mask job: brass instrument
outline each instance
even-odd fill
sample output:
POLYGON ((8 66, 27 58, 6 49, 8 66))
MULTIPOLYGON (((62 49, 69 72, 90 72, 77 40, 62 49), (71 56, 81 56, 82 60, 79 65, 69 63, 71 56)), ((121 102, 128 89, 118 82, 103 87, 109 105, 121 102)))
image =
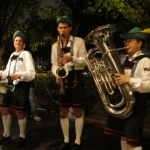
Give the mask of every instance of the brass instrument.
POLYGON ((124 74, 124 71, 121 65, 119 56, 118 55, 117 51, 119 50, 126 49, 126 47, 116 49, 112 40, 111 33, 111 29, 110 31, 111 25, 109 24, 107 25, 101 26, 92 31, 86 36, 85 41, 86 44, 90 44, 94 45, 94 48, 91 48, 88 52, 85 59, 89 70, 92 75, 93 78, 99 93, 101 99, 103 103, 104 107, 109 114, 117 118, 125 118, 129 116, 132 112, 132 110, 134 106, 135 100, 132 89, 131 88, 129 84, 126 84, 118 85, 115 80, 114 74, 124 74), (94 60, 95 58, 94 62, 91 62, 93 58, 94 60))
POLYGON ((59 94, 61 95, 65 95, 65 82, 64 78, 67 77, 68 73, 67 69, 63 66, 64 65, 60 63, 60 59, 62 56, 62 48, 60 47, 61 43, 61 36, 62 36, 64 35, 60 35, 59 37, 58 35, 57 44, 57 55, 58 69, 56 71, 57 78, 58 76, 60 79, 60 89, 59 94))

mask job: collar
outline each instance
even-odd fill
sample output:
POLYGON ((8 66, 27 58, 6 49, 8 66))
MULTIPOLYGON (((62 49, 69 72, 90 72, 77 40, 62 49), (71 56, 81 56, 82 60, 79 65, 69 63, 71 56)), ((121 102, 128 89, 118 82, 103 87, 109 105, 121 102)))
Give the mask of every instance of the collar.
MULTIPOLYGON (((73 42, 74 38, 72 35, 70 35, 68 40, 67 41, 67 47, 71 47, 71 43, 73 42)), ((62 42, 60 42, 61 47, 62 49, 62 42)))
POLYGON ((74 38, 71 34, 68 40, 67 47, 71 47, 74 40, 74 38))
POLYGON ((142 54, 143 54, 141 50, 137 52, 133 55, 133 56, 128 58, 129 61, 132 61, 133 60, 138 56, 142 54))
POLYGON ((25 50, 23 48, 21 51, 17 52, 16 51, 12 54, 15 55, 20 55, 20 53, 23 53, 21 52, 25 50))
POLYGON ((71 42, 73 42, 73 38, 74 38, 71 34, 69 40, 71 42))

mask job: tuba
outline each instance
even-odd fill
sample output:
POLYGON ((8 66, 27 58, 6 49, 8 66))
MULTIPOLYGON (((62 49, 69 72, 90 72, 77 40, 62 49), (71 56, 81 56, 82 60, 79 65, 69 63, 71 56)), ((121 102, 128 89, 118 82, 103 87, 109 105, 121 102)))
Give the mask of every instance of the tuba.
POLYGON ((112 29, 112 25, 108 24, 99 27, 94 30, 93 30, 85 37, 85 41, 86 45, 92 44, 94 47, 91 48, 88 52, 85 58, 86 60, 87 66, 93 78, 99 93, 101 99, 103 103, 104 107, 109 114, 117 118, 125 118, 129 116, 132 112, 134 106, 135 100, 132 89, 131 88, 129 84, 126 84, 118 85, 116 81, 115 80, 114 74, 124 74, 124 71, 122 65, 121 65, 119 56, 117 52, 120 50, 126 49, 127 47, 120 48, 116 49, 112 39, 112 35, 113 31, 112 29))

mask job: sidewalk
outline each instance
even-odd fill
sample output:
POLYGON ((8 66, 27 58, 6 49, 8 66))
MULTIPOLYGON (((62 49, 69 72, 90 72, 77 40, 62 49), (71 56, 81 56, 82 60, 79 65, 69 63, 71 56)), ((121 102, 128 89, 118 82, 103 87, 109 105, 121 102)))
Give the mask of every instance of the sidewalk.
MULTIPOLYGON (((27 140, 27 144, 25 148, 17 149, 13 147, 13 143, 14 143, 17 137, 18 137, 19 131, 18 125, 16 117, 13 113, 12 116, 12 123, 11 128, 13 141, 12 144, 0 146, 0 150, 56 150, 60 145, 63 139, 60 123, 58 114, 54 113, 49 114, 44 112, 43 116, 43 120, 41 122, 37 122, 31 119, 28 120, 27 127, 27 135, 26 133, 27 140)), ((117 138, 105 136, 103 133, 103 128, 98 122, 88 118, 85 118, 85 122, 82 137, 82 150, 121 150, 120 145, 119 139, 117 138)), ((150 143, 150 137, 143 136, 143 150, 150 150, 150 146, 149 141, 150 143)), ((74 140, 75 135, 74 124, 74 120, 70 121, 70 131, 71 142, 75 141, 74 140)), ((2 135, 3 129, 1 120, 1 116, 0 118, 0 132, 2 135)))

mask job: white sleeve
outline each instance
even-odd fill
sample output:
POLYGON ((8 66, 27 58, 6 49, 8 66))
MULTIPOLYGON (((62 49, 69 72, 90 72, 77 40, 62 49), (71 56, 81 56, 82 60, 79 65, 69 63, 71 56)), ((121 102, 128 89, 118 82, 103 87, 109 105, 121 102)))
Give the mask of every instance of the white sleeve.
POLYGON ((129 83, 134 91, 136 91, 141 93, 145 93, 150 92, 150 59, 148 58, 144 58, 140 60, 137 65, 134 75, 135 76, 131 78, 129 83))
POLYGON ((56 77, 56 71, 58 68, 57 55, 57 48, 56 43, 52 45, 51 52, 51 60, 52 68, 51 66, 51 71, 56 77))
POLYGON ((75 53, 74 57, 73 55, 73 64, 76 65, 80 65, 85 66, 86 64, 86 62, 85 57, 87 53, 84 41, 82 41, 84 40, 80 38, 80 43, 78 43, 79 47, 78 46, 79 51, 78 49, 78 54, 75 53))

